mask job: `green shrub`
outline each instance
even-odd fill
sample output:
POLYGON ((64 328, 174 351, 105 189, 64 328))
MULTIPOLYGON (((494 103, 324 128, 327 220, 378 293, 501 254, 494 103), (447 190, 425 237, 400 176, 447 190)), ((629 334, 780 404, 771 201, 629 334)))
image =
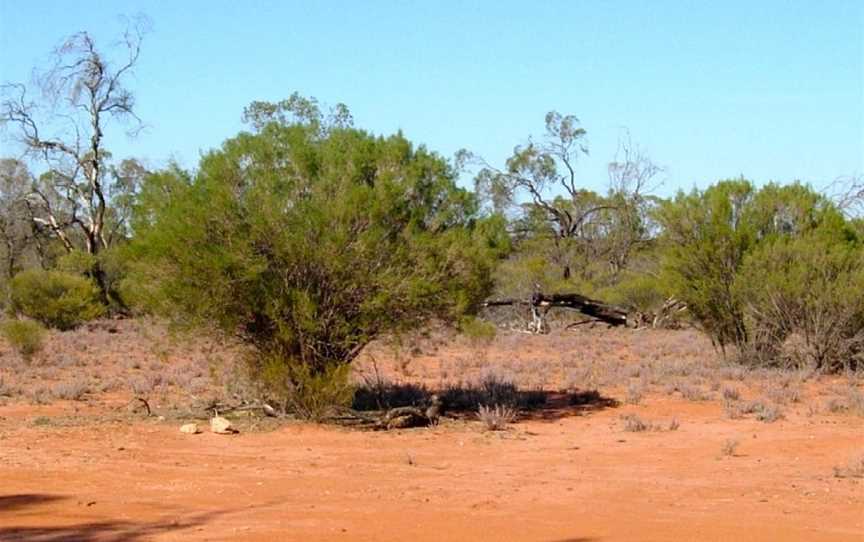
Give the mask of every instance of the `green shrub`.
POLYGON ((753 198, 754 189, 751 182, 741 179, 720 182, 703 192, 697 191, 687 194, 680 192, 675 199, 664 203, 659 212, 659 221, 664 228, 663 239, 665 249, 663 261, 663 279, 677 298, 686 304, 689 312, 717 346, 725 351, 726 345, 744 345, 747 341, 742 309, 732 292, 732 285, 745 256, 755 241, 756 231, 746 217, 753 198))
POLYGON ((765 243, 749 255, 735 284, 735 291, 743 303, 746 323, 752 339, 743 353, 747 361, 766 364, 779 364, 789 367, 833 371, 864 366, 864 246, 846 239, 842 231, 820 231, 798 238, 778 238, 765 243))
POLYGON ((475 317, 468 316, 460 320, 459 326, 461 333, 472 341, 481 344, 487 344, 493 341, 497 333, 497 328, 494 324, 475 317))
POLYGON ((0 323, 0 333, 23 358, 28 361, 43 348, 46 332, 44 328, 37 322, 30 320, 9 319, 0 323))
MULTIPOLYGON (((803 325, 803 319, 829 315, 822 310, 840 300, 837 295, 843 288, 851 298, 862 298, 849 284, 831 286, 834 279, 845 280, 845 274, 835 264, 847 270, 849 264, 824 260, 819 255, 840 240, 852 240, 856 234, 830 200, 799 182, 784 186, 769 184, 757 191, 749 181, 740 179, 720 182, 703 191, 683 192, 661 206, 657 219, 664 229, 661 238, 664 249, 662 279, 674 296, 687 305, 688 312, 724 352, 726 345, 734 345, 742 352, 757 353, 760 358, 770 360, 777 355, 777 346, 796 328, 811 336, 819 324, 803 325), (790 304, 777 311, 778 295, 790 304), (775 314, 774 323, 764 313, 769 309, 775 314), (798 252, 806 263, 794 262, 798 257, 792 252, 798 252), (812 299, 826 291, 821 302, 812 299), (749 271, 741 272, 749 257, 749 271), (794 300, 808 300, 805 308, 794 300), (795 247, 785 244, 794 241, 795 247)), ((836 350, 838 341, 835 336, 827 348, 836 350)), ((850 314, 847 318, 851 324, 857 318, 850 314)))
POLYGON ((31 269, 18 274, 11 280, 11 311, 36 320, 49 327, 65 330, 71 329, 86 321, 99 317, 104 313, 104 307, 99 301, 99 290, 93 282, 85 277, 59 271, 46 271, 39 269, 31 269))
POLYGON ((669 296, 658 279, 651 275, 631 273, 627 272, 621 275, 618 283, 600 290, 597 295, 601 299, 609 303, 621 306, 633 311, 645 314, 653 313, 660 309, 669 296))
POLYGON ((310 366, 298 363, 288 365, 283 358, 273 358, 259 365, 260 360, 253 361, 253 370, 265 389, 265 393, 271 394, 283 403, 284 410, 304 419, 321 420, 333 413, 334 409, 350 406, 354 397, 355 387, 350 381, 350 364, 332 364, 319 371, 313 372, 310 366))
POLYGON ((456 173, 447 161, 422 147, 416 148, 401 135, 377 137, 356 129, 321 130, 319 126, 268 124, 257 134, 242 133, 203 158, 195 175, 173 169, 152 175, 144 182, 132 226, 137 235, 128 249, 130 270, 125 282, 137 288, 136 302, 181 324, 219 328, 225 333, 241 337, 257 351, 252 373, 273 384, 272 391, 281 390, 294 410, 313 416, 320 410, 315 393, 342 402, 342 370, 333 367, 350 363, 375 337, 406 331, 435 319, 453 322, 479 308, 491 287, 491 270, 507 239, 502 221, 480 217, 474 195, 456 185, 456 173))
POLYGON ((58 258, 56 265, 56 270, 71 274, 84 276, 91 274, 98 264, 98 260, 97 256, 88 253, 81 250, 75 250, 58 258))

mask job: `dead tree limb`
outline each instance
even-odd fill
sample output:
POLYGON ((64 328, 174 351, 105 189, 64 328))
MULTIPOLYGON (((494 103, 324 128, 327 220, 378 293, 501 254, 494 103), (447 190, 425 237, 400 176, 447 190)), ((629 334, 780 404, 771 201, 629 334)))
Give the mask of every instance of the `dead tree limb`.
POLYGON ((551 308, 566 308, 575 310, 585 315, 613 326, 624 326, 628 324, 628 313, 625 309, 575 293, 550 294, 536 293, 529 299, 512 299, 490 300, 484 303, 485 307, 524 305, 530 308, 535 321, 532 324, 532 331, 541 333, 545 324, 539 308, 544 308, 543 314, 551 308), (537 323, 538 316, 542 322, 537 323))

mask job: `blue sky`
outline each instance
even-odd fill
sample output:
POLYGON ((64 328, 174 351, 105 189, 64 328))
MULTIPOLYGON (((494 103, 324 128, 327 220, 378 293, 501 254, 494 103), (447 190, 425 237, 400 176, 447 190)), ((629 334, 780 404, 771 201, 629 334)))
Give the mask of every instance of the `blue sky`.
MULTIPOLYGON (((667 167, 662 194, 742 174, 758 182, 803 180, 820 189, 838 176, 864 173, 864 3, 858 1, 802 2, 595 2, 443 2, 324 2, 130 2, 0 0, 0 81, 27 81, 32 67, 44 64, 52 47, 70 33, 86 29, 107 46, 123 28, 117 15, 145 12, 153 21, 132 86, 148 129, 134 141, 112 131, 110 146, 117 156, 135 155, 157 166, 174 157, 187 167, 195 167, 199 154, 244 129, 239 117, 251 100, 280 100, 294 91, 351 107, 357 126, 385 135, 401 128, 409 138, 449 156, 464 146, 498 165, 530 134, 542 134, 544 113, 552 109, 577 115, 587 130, 591 154, 581 162, 579 173, 586 188, 606 189, 606 165, 614 154, 619 133, 625 126, 654 160, 667 167)), ((14 154, 13 145, 5 140, 0 154, 14 154)))

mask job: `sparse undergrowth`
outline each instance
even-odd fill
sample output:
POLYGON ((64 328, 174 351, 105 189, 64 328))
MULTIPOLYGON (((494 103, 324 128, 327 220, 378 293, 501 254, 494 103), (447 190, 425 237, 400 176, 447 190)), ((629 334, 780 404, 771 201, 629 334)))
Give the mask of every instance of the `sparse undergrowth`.
POLYGON ((511 407, 500 405, 489 407, 485 405, 480 405, 477 412, 477 417, 488 431, 499 431, 503 430, 516 419, 516 411, 511 407))
POLYGON ((864 478, 864 452, 858 456, 850 460, 846 466, 834 467, 834 476, 838 478, 864 478))

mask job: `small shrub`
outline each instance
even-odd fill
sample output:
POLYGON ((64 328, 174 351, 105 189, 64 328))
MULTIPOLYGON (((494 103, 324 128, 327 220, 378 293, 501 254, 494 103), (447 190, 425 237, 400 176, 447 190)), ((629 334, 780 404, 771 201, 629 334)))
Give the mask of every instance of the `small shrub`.
POLYGON ((494 324, 474 317, 467 317, 460 320, 459 327, 462 334, 473 342, 479 344, 487 344, 493 341, 497 333, 497 329, 494 324))
POLYGON ((841 467, 834 467, 834 476, 838 478, 864 478, 864 454, 863 454, 849 461, 848 465, 841 467))
POLYGON ((0 397, 13 397, 22 391, 18 388, 5 382, 2 376, 0 376, 0 397))
POLYGON ((51 404, 53 397, 51 391, 43 387, 39 387, 32 390, 28 395, 31 403, 37 405, 42 405, 51 404))
POLYGON ((624 431, 631 432, 642 432, 652 430, 652 425, 644 421, 634 414, 623 415, 621 419, 625 422, 624 431))
POLYGON ((704 401, 710 398, 702 389, 697 386, 686 385, 678 386, 678 390, 684 398, 690 401, 704 401))
POLYGON ((104 313, 104 307, 99 301, 99 290, 92 281, 84 277, 58 271, 46 271, 39 269, 31 269, 18 274, 11 280, 11 307, 14 312, 27 316, 49 327, 65 330, 74 328, 84 322, 97 318, 104 313))
POLYGON ((642 401, 643 397, 643 392, 642 387, 631 383, 628 387, 627 393, 624 401, 628 404, 637 405, 642 401))
POLYGON ((760 407, 756 409, 755 414, 757 420, 767 423, 772 423, 783 418, 784 416, 781 409, 778 406, 771 404, 760 403, 760 407))
POLYGON ((740 393, 737 388, 729 387, 724 387, 722 391, 722 396, 724 400, 732 401, 736 401, 740 399, 740 393))
POLYGON ((846 412, 849 408, 848 404, 842 399, 838 398, 832 398, 827 401, 825 406, 827 411, 834 414, 846 412))
POLYGON ((129 386, 135 395, 146 395, 153 391, 154 387, 154 383, 152 379, 145 377, 134 377, 129 380, 129 386))
POLYGON ((477 412, 477 417, 483 424, 486 430, 493 431, 497 431, 504 430, 508 424, 512 423, 516 416, 516 411, 511 407, 503 405, 496 405, 492 408, 485 405, 480 405, 477 412))
POLYGON ((739 402, 735 400, 731 399, 723 399, 723 407, 725 415, 730 419, 738 419, 743 418, 746 408, 739 402))
POLYGON ((317 372, 313 371, 308 365, 297 363, 287 363, 280 359, 273 359, 264 365, 260 380, 272 396, 282 403, 284 410, 301 418, 311 420, 322 420, 336 409, 350 406, 356 390, 349 379, 351 366, 347 364, 333 364, 317 372))
POLYGON ((28 361, 38 352, 44 347, 45 329, 37 322, 30 320, 26 320, 10 319, 3 322, 0 326, 0 333, 23 358, 28 361))
POLYGON ((70 381, 58 383, 52 389, 52 394, 57 398, 65 400, 73 400, 77 401, 82 399, 89 391, 89 387, 86 381, 79 379, 70 381))
POLYGON ((723 444, 721 448, 721 454, 726 457, 730 457, 735 455, 735 452, 739 444, 740 444, 738 440, 732 439, 727 439, 723 444))
POLYGON ((849 409, 855 414, 859 416, 864 416, 864 392, 851 385, 846 393, 846 398, 849 409))
POLYGON ((673 418, 670 422, 668 429, 670 431, 676 431, 679 429, 680 425, 679 420, 678 422, 677 418, 673 418))
POLYGON ((780 385, 776 385, 770 387, 767 391, 768 398, 778 404, 797 403, 801 401, 801 392, 799 388, 790 385, 786 386, 780 385))

